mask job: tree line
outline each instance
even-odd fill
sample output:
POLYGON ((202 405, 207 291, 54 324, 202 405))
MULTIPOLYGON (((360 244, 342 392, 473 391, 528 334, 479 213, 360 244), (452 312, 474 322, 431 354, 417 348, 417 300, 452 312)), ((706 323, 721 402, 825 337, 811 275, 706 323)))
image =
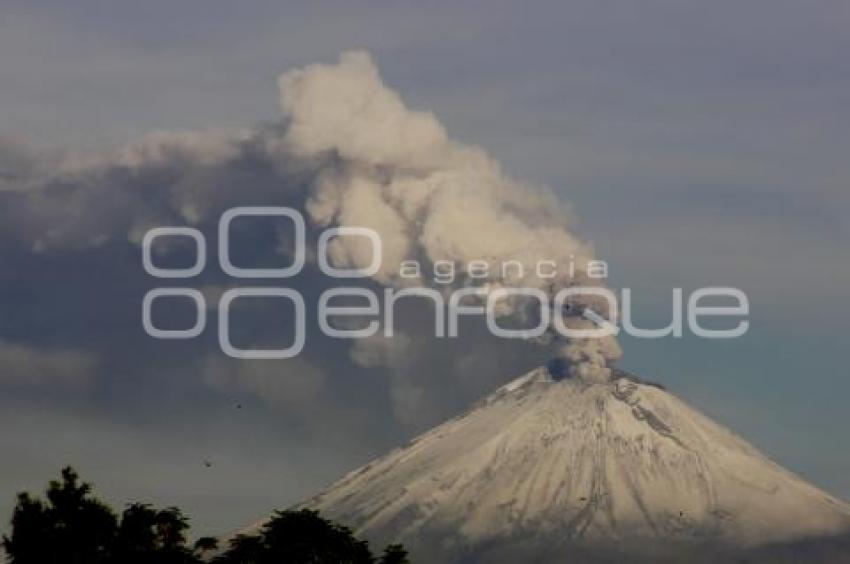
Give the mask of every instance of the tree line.
POLYGON ((380 555, 374 555, 367 541, 356 538, 349 528, 324 518, 317 512, 308 509, 278 511, 254 534, 238 535, 221 547, 214 537, 203 537, 189 543, 190 521, 178 507, 157 508, 145 503, 131 503, 119 514, 94 496, 91 484, 82 481, 71 467, 61 470, 60 479, 50 481, 43 499, 25 492, 18 494, 12 516, 10 533, 3 536, 2 545, 10 564, 321 564, 410 564, 406 550, 399 544, 388 545, 380 555))

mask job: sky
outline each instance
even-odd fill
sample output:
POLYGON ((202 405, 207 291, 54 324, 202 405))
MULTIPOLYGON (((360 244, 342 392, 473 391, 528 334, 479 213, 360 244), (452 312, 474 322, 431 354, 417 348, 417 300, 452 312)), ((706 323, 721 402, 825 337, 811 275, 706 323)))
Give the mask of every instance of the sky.
MULTIPOLYGON (((846 156, 850 147, 850 7, 842 1, 595 2, 292 2, 10 2, 0 7, 0 430, 0 514, 9 515, 16 491, 40 489, 65 464, 73 464, 116 506, 135 499, 183 507, 201 534, 232 530, 306 497, 352 469, 459 411, 495 387, 547 360, 545 351, 518 343, 503 346, 478 333, 453 344, 422 340, 415 331, 424 321, 412 312, 403 353, 377 342, 367 352, 313 339, 303 359, 258 363, 232 361, 215 349, 214 334, 189 342, 152 340, 141 329, 141 299, 153 283, 142 269, 138 230, 158 225, 191 223, 210 234, 222 206, 295 202, 307 188, 296 164, 268 157, 288 118, 282 113, 278 75, 309 64, 334 64, 344 50, 367 51, 386 86, 398 92, 406 107, 433 114, 452 140, 485 149, 507 174, 530 185, 547 186, 570 211, 569 227, 610 264, 612 286, 633 288, 639 320, 648 326, 669 320, 672 287, 739 286, 751 299, 750 331, 737 340, 623 338, 622 367, 660 383, 745 437, 776 460, 839 497, 850 498, 850 441, 846 436, 850 390, 845 358, 850 268, 850 173, 846 156)), ((260 262, 279 256, 274 225, 241 232, 234 248, 260 262)), ((275 323, 267 310, 246 317, 245 340, 262 341, 275 323)), ((191 282, 212 297, 228 283, 218 271, 191 282)), ((313 273, 298 287, 314 296, 322 284, 313 273)), ((161 315, 181 319, 177 307, 161 315)))

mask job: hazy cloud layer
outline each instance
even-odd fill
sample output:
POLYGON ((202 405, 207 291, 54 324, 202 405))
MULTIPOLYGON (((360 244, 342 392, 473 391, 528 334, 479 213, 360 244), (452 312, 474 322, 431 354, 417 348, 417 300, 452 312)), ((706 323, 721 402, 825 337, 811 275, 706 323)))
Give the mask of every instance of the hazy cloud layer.
POLYGON ((7 387, 29 387, 46 389, 77 388, 84 388, 91 382, 98 367, 98 359, 93 355, 83 350, 43 348, 29 346, 21 344, 0 341, 0 385, 7 387))

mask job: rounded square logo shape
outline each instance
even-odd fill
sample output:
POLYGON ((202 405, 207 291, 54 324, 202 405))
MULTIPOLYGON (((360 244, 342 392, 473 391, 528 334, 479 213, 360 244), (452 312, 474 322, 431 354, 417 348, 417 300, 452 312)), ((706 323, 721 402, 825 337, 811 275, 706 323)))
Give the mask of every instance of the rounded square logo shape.
POLYGON ((147 334, 154 338, 165 339, 187 339, 199 336, 203 331, 206 325, 206 304, 204 296, 200 291, 190 288, 157 288, 150 290, 143 298, 143 326, 147 334), (195 302, 197 315, 195 325, 188 329, 166 330, 155 327, 152 320, 152 312, 153 302, 160 297, 188 297, 195 302))
POLYGON ((145 235, 142 242, 143 258, 143 265, 146 272, 152 276, 159 278, 188 278, 196 276, 202 272, 206 263, 206 241, 203 235, 199 230, 188 227, 158 227, 148 231, 145 235), (196 260, 194 265, 188 268, 176 269, 159 268, 153 262, 153 245, 155 240, 161 237, 188 237, 194 240, 196 249, 196 260))
POLYGON ((375 230, 363 227, 343 227, 329 228, 322 232, 318 240, 318 250, 317 257, 320 270, 328 276, 336 278, 362 278, 375 275, 380 269, 382 262, 382 243, 379 235, 375 230), (372 248, 372 260, 368 268, 352 268, 346 269, 333 267, 329 264, 327 256, 329 241, 336 236, 359 236, 368 239, 372 248))
POLYGON ((304 266, 305 256, 306 226, 303 217, 297 210, 287 207, 260 206, 230 208, 222 215, 219 222, 219 260, 222 270, 228 275, 238 278, 287 278, 298 274, 304 266), (245 216, 264 217, 286 217, 292 220, 295 228, 294 239, 294 254, 293 263, 287 267, 275 268, 253 268, 237 267, 231 262, 229 245, 230 225, 234 219, 245 216))
POLYGON ((231 357, 241 359, 287 359, 298 355, 303 349, 305 342, 306 312, 304 299, 298 291, 287 288, 265 287, 258 287, 254 288, 237 288, 226 291, 220 298, 219 307, 219 343, 224 353, 231 357), (268 297, 288 299, 292 301, 295 311, 295 339, 291 346, 281 349, 241 349, 234 346, 230 339, 230 308, 233 301, 240 298, 268 298, 268 297))

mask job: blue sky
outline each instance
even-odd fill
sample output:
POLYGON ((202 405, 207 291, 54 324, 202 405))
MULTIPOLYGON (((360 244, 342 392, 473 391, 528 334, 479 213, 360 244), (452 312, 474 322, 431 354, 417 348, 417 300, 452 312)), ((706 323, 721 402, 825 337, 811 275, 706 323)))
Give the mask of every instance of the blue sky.
MULTIPOLYGON (((625 341, 624 367, 662 382, 790 467, 839 496, 850 499, 846 353, 850 179, 847 155, 850 148, 850 10, 845 2, 542 2, 532 3, 230 2, 12 2, 0 8, 0 160, 4 172, 32 165, 32 151, 94 151, 123 144, 151 130, 249 126, 279 119, 275 78, 287 68, 334 60, 343 49, 367 49, 386 80, 412 108, 434 111, 453 137, 488 149, 512 176, 552 186, 580 218, 579 231, 611 265, 612 284, 635 288, 646 323, 664 319, 670 288, 722 285, 742 287, 751 299, 751 330, 734 342, 698 340, 625 341)), ((212 370, 232 385, 227 366, 211 369, 199 355, 144 340, 134 324, 145 281, 128 266, 138 259, 126 245, 110 244, 95 252, 38 257, 8 239, 0 248, 0 341, 26 347, 4 357, 6 374, 39 370, 68 384, 0 375, 3 462, 0 471, 0 512, 7 513, 17 489, 40 487, 64 462, 74 463, 115 501, 139 498, 183 505, 204 532, 238 527, 274 507, 286 505, 438 420, 511 375, 500 373, 466 382, 442 381, 423 417, 412 421, 374 420, 364 413, 385 410, 386 391, 378 381, 350 406, 327 400, 327 425, 313 426, 299 410, 322 393, 307 386, 273 392, 274 402, 254 398, 264 390, 240 389, 236 398, 255 409, 234 417, 231 400, 197 385, 212 370), (198 459, 215 458, 215 469, 199 476, 198 459), (348 436, 335 426, 342 420, 356 429, 348 436), (69 299, 90 312, 81 319, 69 299), (85 351, 71 360, 61 354, 68 350, 85 351), (99 273, 102 286, 86 290, 99 273), (92 370, 96 383, 80 384, 92 370), (56 357, 34 354, 47 347, 56 357)), ((110 203, 103 201, 96 217, 110 216, 110 203)))

